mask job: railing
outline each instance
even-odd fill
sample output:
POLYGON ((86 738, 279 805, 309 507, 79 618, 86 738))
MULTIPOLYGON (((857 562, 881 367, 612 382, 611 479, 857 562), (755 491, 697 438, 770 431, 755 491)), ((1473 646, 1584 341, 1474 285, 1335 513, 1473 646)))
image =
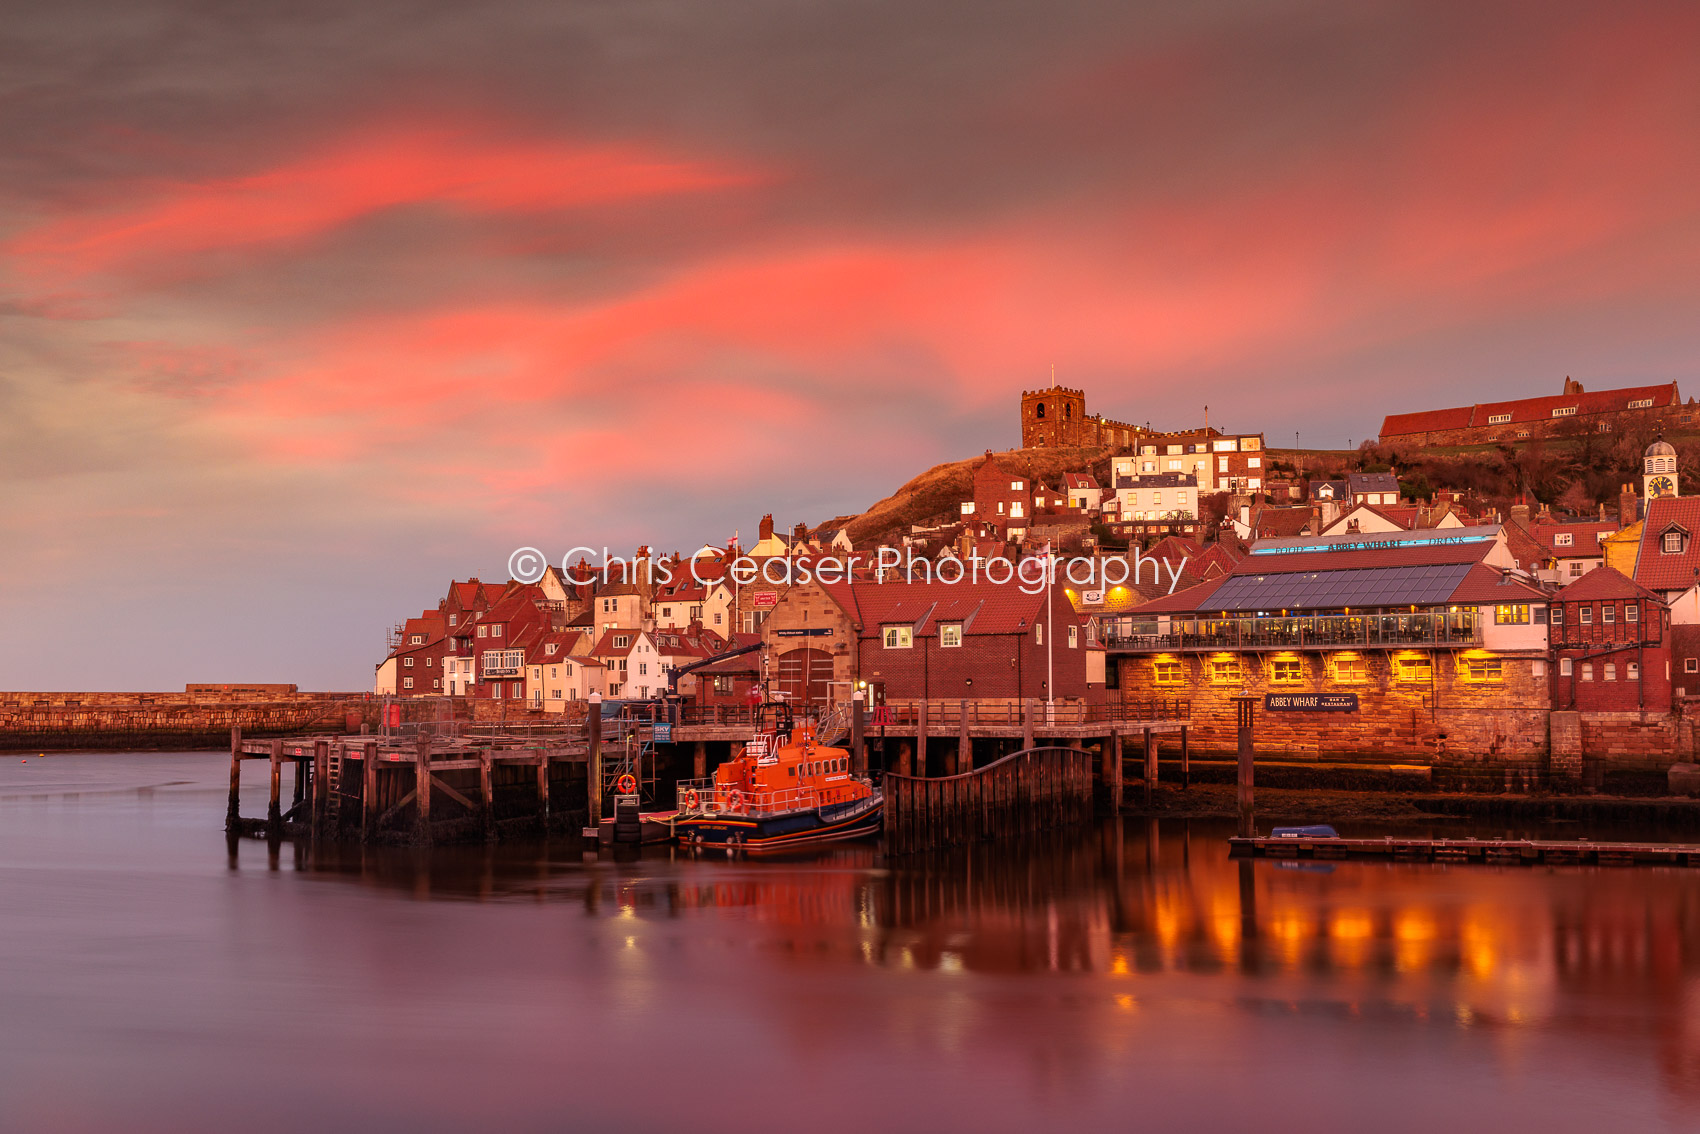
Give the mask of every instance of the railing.
MULTIPOLYGON (((849 801, 830 798, 831 788, 825 793, 813 786, 807 786, 762 792, 751 792, 732 786, 717 784, 712 777, 677 781, 677 794, 681 811, 696 814, 725 814, 745 818, 758 818, 801 810, 814 809, 824 805, 849 801)), ((845 776, 843 786, 853 783, 872 789, 871 781, 861 776, 845 776)))
POLYGON ((1083 822, 1091 818, 1093 790, 1090 755, 1082 749, 1045 747, 1022 750, 975 771, 941 778, 912 777, 888 773, 883 777, 885 846, 888 854, 906 854, 1083 822))
POLYGON ((1270 616, 1174 619, 1165 623, 1150 619, 1104 617, 1097 622, 1097 639, 1110 649, 1151 652, 1194 650, 1296 649, 1315 648, 1399 648, 1429 646, 1469 646, 1481 644, 1481 625, 1475 608, 1454 611, 1364 615, 1270 616))
MULTIPOLYGON (((961 728, 965 710, 969 726, 1018 728, 1029 723, 1041 728, 1053 725, 1077 726, 1112 721, 1183 720, 1190 717, 1190 701, 1183 698, 1154 698, 1093 704, 1077 701, 1059 701, 1051 704, 1037 697, 1024 700, 1007 699, 964 702, 960 699, 935 699, 927 701, 888 701, 884 707, 886 724, 901 727, 918 726, 921 705, 926 704, 928 727, 943 732, 961 728)), ((879 715, 877 709, 867 711, 864 727, 878 727, 879 715)))

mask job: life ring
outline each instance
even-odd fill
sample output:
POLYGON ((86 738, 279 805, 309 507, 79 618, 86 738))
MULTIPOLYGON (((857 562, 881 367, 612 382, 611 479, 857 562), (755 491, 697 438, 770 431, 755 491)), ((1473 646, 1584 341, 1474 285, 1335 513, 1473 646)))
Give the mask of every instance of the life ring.
POLYGON ((742 805, 742 795, 737 789, 733 789, 727 792, 727 810, 736 810, 742 805))
POLYGON ((695 789, 686 789, 681 798, 681 801, 685 810, 692 811, 696 810, 698 805, 698 797, 695 789))
POLYGON ((637 781, 629 772, 620 776, 616 782, 616 793, 629 795, 637 793, 637 781))

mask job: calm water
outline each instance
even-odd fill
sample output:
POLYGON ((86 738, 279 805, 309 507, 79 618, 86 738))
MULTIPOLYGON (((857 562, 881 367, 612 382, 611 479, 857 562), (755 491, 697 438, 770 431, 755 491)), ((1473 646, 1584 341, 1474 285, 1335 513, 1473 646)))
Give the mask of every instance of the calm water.
POLYGON ((1066 840, 889 872, 864 848, 769 864, 648 852, 635 861, 586 863, 576 844, 332 855, 314 862, 249 841, 231 858, 222 834, 224 757, 132 754, 0 761, 0 1127, 6 1130, 601 1129, 1060 1130, 1700 1130, 1700 872, 1340 864, 1329 870, 1229 863, 1218 825, 1131 821, 1066 840))

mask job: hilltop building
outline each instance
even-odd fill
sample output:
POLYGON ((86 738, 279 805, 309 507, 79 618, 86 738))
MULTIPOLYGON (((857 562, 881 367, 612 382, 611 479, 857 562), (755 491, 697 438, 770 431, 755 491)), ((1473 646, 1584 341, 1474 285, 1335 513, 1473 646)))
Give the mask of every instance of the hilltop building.
POLYGON ((1691 425, 1695 412, 1693 399, 1683 404, 1676 383, 1586 393, 1582 384, 1567 377, 1561 394, 1438 410, 1387 415, 1380 433, 1381 444, 1442 445, 1465 445, 1523 441, 1573 431, 1612 432, 1635 426, 1691 425))

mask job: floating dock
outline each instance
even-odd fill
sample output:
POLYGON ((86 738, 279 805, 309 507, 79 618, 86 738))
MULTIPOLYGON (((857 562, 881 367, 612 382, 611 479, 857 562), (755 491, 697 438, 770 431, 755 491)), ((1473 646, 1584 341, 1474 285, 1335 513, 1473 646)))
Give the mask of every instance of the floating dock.
POLYGON ((1339 860, 1354 859, 1377 859, 1393 861, 1513 865, 1679 866, 1700 868, 1700 845, 1593 841, 1589 840, 1443 839, 1401 837, 1351 838, 1234 837, 1229 840, 1231 857, 1248 858, 1339 860))

